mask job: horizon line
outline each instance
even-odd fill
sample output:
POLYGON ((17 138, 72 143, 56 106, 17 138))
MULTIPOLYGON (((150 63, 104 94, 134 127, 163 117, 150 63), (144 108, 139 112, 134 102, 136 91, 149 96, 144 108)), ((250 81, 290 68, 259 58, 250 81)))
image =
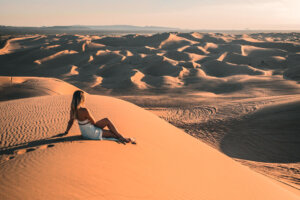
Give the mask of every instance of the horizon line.
POLYGON ((19 25, 6 25, 0 24, 0 27, 6 27, 25 28, 34 28, 57 27, 94 27, 98 26, 100 27, 119 26, 128 26, 140 28, 161 28, 166 29, 183 30, 188 31, 188 30, 192 31, 199 30, 209 30, 216 31, 214 30, 229 31, 300 31, 300 29, 290 29, 292 28, 279 29, 265 28, 267 29, 251 28, 225 28, 221 29, 217 28, 184 28, 172 27, 153 25, 145 25, 143 26, 139 25, 121 24, 101 25, 79 25, 81 24, 73 25, 43 25, 35 26, 23 25, 25 26, 19 25))

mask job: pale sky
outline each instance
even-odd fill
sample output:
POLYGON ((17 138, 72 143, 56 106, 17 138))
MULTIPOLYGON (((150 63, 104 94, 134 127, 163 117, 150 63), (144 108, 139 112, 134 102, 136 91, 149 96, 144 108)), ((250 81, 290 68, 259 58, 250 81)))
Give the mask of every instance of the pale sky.
POLYGON ((175 27, 185 29, 243 29, 247 28, 254 29, 293 29, 300 30, 300 0, 80 0, 0 0, 0 25, 23 26, 43 26, 66 25, 126 25, 175 27))

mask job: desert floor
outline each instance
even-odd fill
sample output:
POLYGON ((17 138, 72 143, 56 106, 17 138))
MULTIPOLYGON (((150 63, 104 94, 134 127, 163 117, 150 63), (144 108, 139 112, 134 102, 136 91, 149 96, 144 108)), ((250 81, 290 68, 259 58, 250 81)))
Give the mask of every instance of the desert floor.
POLYGON ((185 199, 199 199, 199 192, 203 194, 202 199, 221 199, 209 189, 213 188, 225 193, 224 199, 251 199, 251 193, 262 188, 256 197, 267 199, 299 198, 300 180, 300 84, 300 33, 262 33, 237 35, 210 33, 163 33, 151 35, 90 36, 86 35, 30 35, 6 38, 0 50, 0 64, 1 152, 0 156, 1 174, 2 196, 9 199, 18 198, 10 186, 15 186, 20 194, 32 199, 29 187, 38 187, 40 180, 46 186, 37 192, 37 197, 43 197, 43 191, 60 198, 64 198, 64 193, 52 185, 56 182, 62 183, 66 179, 68 183, 65 193, 71 195, 76 186, 72 184, 72 180, 77 183, 86 178, 86 184, 92 187, 96 183, 104 189, 102 193, 98 191, 89 191, 87 196, 83 195, 88 189, 83 186, 73 194, 75 198, 97 197, 117 199, 148 199, 158 199, 162 197, 185 199), (130 146, 127 150, 118 151, 119 145, 107 141, 99 148, 95 142, 81 141, 77 138, 79 131, 77 124, 72 130, 70 138, 65 139, 54 136, 64 131, 67 120, 68 106, 72 93, 79 88, 90 94, 88 104, 98 118, 109 116, 117 123, 123 133, 134 136, 141 142, 135 147, 130 146), (83 172, 84 168, 76 168, 65 171, 64 166, 76 165, 82 161, 85 166, 95 165, 114 174, 120 160, 124 161, 128 159, 133 163, 120 165, 129 171, 124 174, 118 173, 112 178, 93 169, 89 172, 83 172), (118 193, 112 193, 111 189, 120 176, 126 179, 137 170, 135 180, 116 184, 118 189, 125 187, 118 193), (85 153, 95 156, 102 156, 103 160, 91 163, 80 151, 81 146, 87 149, 85 153), (95 154, 92 149, 106 150, 123 155, 112 158, 101 153, 95 154), (154 175, 159 169, 158 162, 163 165, 160 179, 154 175), (106 181, 90 180, 85 177, 94 175, 106 181), (59 169, 47 165, 48 159, 59 165, 59 169), (64 178, 50 178, 50 175, 58 174, 64 177, 63 172, 67 173, 64 178), (140 192, 136 195, 129 185, 139 188, 140 192), (71 155, 64 160, 62 156, 66 150, 71 155), (155 186, 156 181, 162 182, 162 190, 155 186), (188 181, 202 188, 198 192, 188 181), (28 187, 21 188, 32 177, 38 177, 29 181, 28 187), (139 108, 116 98, 130 102, 145 109, 139 108), (237 187, 240 193, 234 195, 233 187, 237 187), (186 136, 182 136, 179 129, 184 130, 186 136), (189 168, 186 177, 182 171, 189 168), (176 172, 180 172, 177 178, 169 178, 175 176, 176 172), (242 189, 256 183, 248 190, 242 189), (176 191, 184 186, 184 192, 176 191), (233 175, 227 178, 226 171, 233 175), (144 159, 142 155, 147 155, 150 159, 144 159), (146 167, 144 172, 138 167, 146 167), (114 97, 105 97, 96 95, 106 95, 114 97), (167 196, 174 190, 173 196, 167 196), (219 181, 216 185, 211 180, 219 181), (151 193, 146 188, 153 188, 151 193), (40 175, 33 170, 41 171, 40 175), (152 113, 163 119, 156 118, 152 113))

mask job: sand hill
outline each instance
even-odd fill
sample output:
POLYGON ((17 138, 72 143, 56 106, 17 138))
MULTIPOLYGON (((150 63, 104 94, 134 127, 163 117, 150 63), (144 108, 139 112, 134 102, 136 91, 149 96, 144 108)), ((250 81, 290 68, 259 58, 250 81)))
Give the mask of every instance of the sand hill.
POLYGON ((299 91, 299 86, 295 83, 299 80, 299 60, 300 52, 299 33, 266 33, 243 35, 187 33, 162 33, 151 35, 139 35, 109 36, 68 35, 64 34, 52 35, 35 35, 9 39, 0 51, 0 60, 1 66, 0 75, 13 76, 32 76, 55 77, 66 81, 89 92, 95 93, 108 92, 127 93, 131 92, 147 93, 155 91, 171 92, 180 90, 196 92, 203 91, 219 94, 242 93, 254 96, 261 96, 254 89, 261 86, 268 94, 277 95, 272 89, 275 82, 280 91, 286 94, 292 92, 299 91), (196 72, 201 71, 201 76, 196 72))
POLYGON ((16 77, 0 76, 0 101, 30 97, 38 96, 53 95, 57 95, 72 94, 75 90, 79 90, 76 87, 58 79, 52 78, 30 77, 16 77))
POLYGON ((79 136, 79 130, 77 126, 73 128, 70 135, 63 138, 51 137, 64 131, 67 120, 69 106, 71 95, 59 95, 13 100, 0 103, 1 115, 1 166, 0 195, 1 199, 63 199, 67 198, 80 199, 273 199, 299 199, 295 192, 283 185, 255 172, 239 164, 223 154, 192 137, 150 113, 132 104, 111 97, 88 95, 87 104, 96 118, 109 117, 124 135, 135 137, 138 141, 138 145, 124 145, 109 141, 94 141, 82 140, 79 136))
POLYGON ((218 97, 210 93, 200 93, 192 95, 181 95, 139 96, 122 96, 121 98, 134 103, 143 107, 193 136, 215 148, 239 162, 250 167, 254 170, 299 189, 299 162, 300 158, 299 145, 299 134, 300 98, 299 94, 250 98, 218 97))
POLYGON ((300 52, 299 33, 264 33, 237 35, 214 33, 163 33, 151 35, 140 35, 100 36, 59 34, 55 35, 32 35, 8 39, 4 46, 0 51, 0 142, 0 199, 184 199, 299 199, 300 170, 299 145, 300 88, 299 81, 300 52), (72 128, 70 135, 63 137, 56 136, 65 130, 72 93, 79 87, 90 94, 103 94, 117 95, 126 101, 104 96, 88 95, 87 102, 88 106, 97 119, 109 117, 124 135, 138 139, 138 145, 124 145, 109 141, 94 141, 82 140, 78 126, 72 128))

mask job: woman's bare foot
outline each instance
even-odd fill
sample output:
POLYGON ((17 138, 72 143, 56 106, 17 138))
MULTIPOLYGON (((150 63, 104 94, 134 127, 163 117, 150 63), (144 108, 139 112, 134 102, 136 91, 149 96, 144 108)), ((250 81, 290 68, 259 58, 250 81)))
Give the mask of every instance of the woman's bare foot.
POLYGON ((120 138, 119 140, 121 141, 119 142, 126 143, 136 144, 135 138, 120 138))
POLYGON ((123 138, 119 138, 119 141, 123 143, 129 143, 131 141, 127 139, 129 138, 125 138, 121 137, 123 138))
POLYGON ((127 138, 131 144, 136 144, 136 142, 135 138, 127 138))

